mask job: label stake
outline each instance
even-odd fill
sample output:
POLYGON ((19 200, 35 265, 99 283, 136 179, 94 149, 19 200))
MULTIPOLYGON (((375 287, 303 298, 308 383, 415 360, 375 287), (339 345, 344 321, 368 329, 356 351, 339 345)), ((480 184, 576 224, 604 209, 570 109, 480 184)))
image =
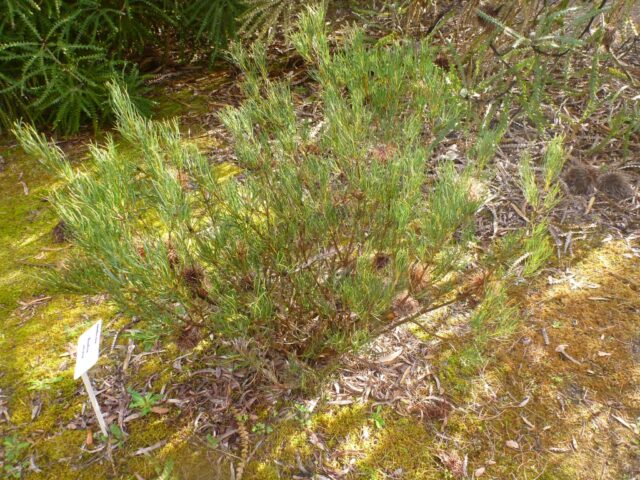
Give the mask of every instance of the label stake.
POLYGON ((102 321, 99 320, 79 337, 77 347, 76 363, 75 367, 74 380, 81 377, 90 400, 93 409, 98 421, 102 433, 106 436, 108 435, 107 427, 89 377, 87 371, 97 362, 99 355, 102 321))
POLYGON ((87 373, 85 371, 81 376, 95 414, 102 432, 106 436, 108 436, 108 433, 105 421, 101 411, 91 383, 87 373))

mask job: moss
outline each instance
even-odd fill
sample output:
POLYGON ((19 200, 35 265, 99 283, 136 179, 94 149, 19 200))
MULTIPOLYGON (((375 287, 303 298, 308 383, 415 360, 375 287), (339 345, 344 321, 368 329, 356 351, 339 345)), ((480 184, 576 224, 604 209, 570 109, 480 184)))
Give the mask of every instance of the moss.
MULTIPOLYGON (((50 231, 56 223, 55 213, 44 200, 53 180, 34 159, 27 158, 14 149, 2 152, 8 163, 7 169, 0 173, 0 282, 0 370, 4 373, 0 380, 2 388, 9 397, 7 406, 12 424, 16 426, 19 436, 32 442, 36 463, 44 471, 33 478, 69 478, 71 463, 60 459, 77 460, 87 432, 68 429, 67 424, 79 414, 86 397, 78 394, 81 390, 77 381, 72 378, 73 363, 68 354, 69 345, 73 345, 79 333, 98 318, 109 319, 114 313, 113 307, 106 303, 89 305, 81 297, 57 294, 47 291, 47 284, 39 279, 40 269, 31 265, 53 265, 70 252, 68 246, 53 245, 50 231), (40 405, 33 419, 34 405, 40 405)), ((101 478, 106 476, 105 466, 97 464, 82 473, 79 478, 101 478)), ((108 358, 102 358, 101 363, 109 363, 108 358)))
MULTIPOLYGON (((296 454, 300 455, 301 459, 306 459, 309 455, 311 450, 306 431, 299 423, 293 420, 289 420, 280 423, 277 427, 274 432, 267 436, 264 450, 269 452, 268 459, 278 458, 284 465, 293 465, 296 461, 296 454)), ((256 464, 260 465, 261 461, 256 464)))
POLYGON ((275 466, 272 463, 261 462, 257 463, 251 464, 246 473, 246 478, 254 480, 278 480, 282 478, 279 472, 275 466))
POLYGON ((333 447, 338 443, 342 443, 350 441, 352 436, 358 437, 363 426, 368 423, 368 406, 361 404, 354 405, 337 409, 331 409, 314 417, 312 421, 312 428, 316 428, 324 434, 327 439, 327 443, 329 447, 333 447))
POLYGON ((183 90, 171 92, 171 94, 167 95, 159 91, 156 94, 154 99, 155 103, 155 117, 159 119, 175 117, 184 112, 186 107, 192 114, 199 115, 205 114, 208 110, 205 96, 196 94, 188 88, 183 90))
POLYGON ((24 268, 17 268, 21 262, 31 261, 38 263, 51 257, 51 252, 42 252, 40 248, 48 243, 47 232, 55 223, 55 219, 47 204, 42 201, 46 194, 42 181, 51 180, 38 164, 18 154, 17 150, 13 149, 4 154, 8 159, 8 166, 0 175, 0 246, 0 315, 7 317, 18 305, 18 300, 29 294, 42 294, 43 289, 35 278, 24 268), (41 258, 33 259, 38 254, 43 254, 41 258), (29 190, 26 196, 23 184, 29 190))
POLYGON ((46 465, 49 466, 43 474, 42 478, 53 478, 54 472, 61 470, 60 466, 54 465, 62 458, 72 455, 77 455, 79 449, 86 439, 86 431, 62 429, 57 433, 48 437, 37 444, 38 464, 41 468, 46 465))
POLYGON ((446 386, 446 390, 455 396, 457 400, 463 400, 468 397, 471 391, 471 380, 477 374, 478 370, 482 363, 482 356, 475 346, 465 348, 462 352, 446 352, 441 356, 446 359, 443 363, 439 371, 442 380, 446 386))
POLYGON ((438 473, 439 469, 433 457, 433 449, 434 439, 427 431, 423 424, 409 418, 394 418, 386 422, 385 428, 377 432, 372 441, 366 457, 357 463, 359 469, 363 472, 370 472, 381 473, 380 478, 385 478, 400 469, 407 478, 422 479, 433 479, 438 473))
POLYGON ((290 420, 276 425, 276 429, 267 439, 264 447, 259 450, 256 460, 250 463, 247 470, 247 478, 262 480, 269 480, 277 478, 288 478, 293 472, 286 470, 288 466, 295 468, 299 461, 305 464, 312 460, 313 448, 308 436, 311 431, 323 439, 327 447, 333 451, 342 451, 343 455, 336 457, 333 468, 342 469, 355 462, 356 467, 353 478, 374 478, 379 471, 381 478, 401 468, 408 478, 432 478, 437 469, 428 446, 433 444, 434 440, 422 424, 413 420, 395 416, 388 410, 383 409, 382 415, 385 419, 384 428, 376 429, 370 417, 371 405, 361 404, 344 407, 329 406, 315 413, 306 428, 298 422, 290 420), (278 458, 279 466, 274 465, 274 458, 278 458))
POLYGON ((166 365, 161 357, 156 354, 147 356, 145 362, 141 364, 136 376, 142 379, 146 380, 147 378, 161 370, 166 365))

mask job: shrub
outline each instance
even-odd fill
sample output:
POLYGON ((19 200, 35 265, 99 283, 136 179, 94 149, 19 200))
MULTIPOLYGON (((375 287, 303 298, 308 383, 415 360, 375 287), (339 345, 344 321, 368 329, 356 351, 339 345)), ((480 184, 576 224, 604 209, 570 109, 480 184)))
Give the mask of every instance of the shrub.
POLYGON ((562 103, 567 97, 586 101, 576 120, 583 122, 613 98, 600 94, 603 82, 622 76, 633 86, 636 82, 618 57, 629 53, 624 46, 634 42, 633 0, 607 0, 596 2, 561 1, 551 2, 535 2, 526 0, 450 2, 433 2, 425 0, 408 0, 402 16, 406 27, 419 27, 423 22, 426 32, 447 40, 440 54, 441 63, 457 69, 466 89, 472 94, 479 94, 488 102, 514 103, 542 132, 549 124, 549 106, 562 113, 562 103))
MULTIPOLYGON (((9 125, 18 117, 68 133, 74 132, 88 120, 98 123, 110 117, 108 82, 115 79, 126 85, 132 93, 138 92, 141 83, 135 68, 116 55, 116 51, 129 48, 145 34, 144 24, 136 21, 126 22, 143 13, 141 8, 150 2, 143 0, 128 2, 131 8, 122 11, 114 7, 117 2, 99 2, 91 0, 68 2, 49 0, 41 2, 27 2, 20 0, 9 0, 0 7, 0 104, 7 107, 0 114, 0 124, 9 125)), ((135 95, 138 105, 143 105, 135 95)))
POLYGON ((62 282, 73 291, 106 291, 125 311, 140 315, 156 327, 206 326, 222 341, 241 337, 258 348, 313 360, 360 345, 368 337, 467 294, 463 283, 466 273, 483 265, 495 272, 506 272, 510 261, 522 255, 522 241, 478 247, 474 234, 475 217, 483 199, 470 184, 481 180, 490 149, 488 139, 498 137, 484 132, 478 152, 482 160, 461 165, 431 158, 440 141, 472 119, 455 76, 435 66, 428 43, 417 48, 412 44, 372 45, 361 31, 352 31, 341 48, 331 49, 325 34, 323 15, 313 10, 303 15, 291 42, 312 68, 318 85, 323 119, 315 124, 299 112, 288 83, 268 77, 264 48, 257 44, 249 51, 234 45, 231 54, 244 73, 244 102, 238 108, 227 108, 220 116, 233 138, 240 175, 228 177, 229 167, 212 165, 194 146, 182 141, 176 121, 156 122, 144 119, 133 107, 124 89, 112 86, 112 102, 125 149, 109 138, 103 147, 91 147, 92 167, 76 172, 64 158, 63 153, 30 127, 20 126, 14 131, 27 151, 37 155, 66 181, 66 187, 53 193, 53 202, 80 252, 66 273, 62 282))
POLYGON ((184 36, 184 31, 192 32, 191 37, 196 43, 200 41, 211 48, 209 59, 214 60, 222 47, 226 47, 228 39, 235 36, 237 28, 237 19, 246 10, 240 0, 218 0, 213 2, 209 0, 195 0, 186 3, 186 7, 180 33, 184 36))
POLYGON ((41 1, 7 0, 0 5, 0 107, 0 125, 10 125, 17 117, 66 133, 73 133, 89 120, 96 124, 112 117, 107 84, 112 80, 124 84, 138 107, 143 107, 145 103, 139 95, 143 90, 140 76, 132 60, 136 60, 151 47, 167 48, 159 45, 181 37, 184 46, 196 47, 216 52, 235 31, 236 18, 239 14, 240 3, 236 0, 186 2, 181 0, 47 0, 41 1))

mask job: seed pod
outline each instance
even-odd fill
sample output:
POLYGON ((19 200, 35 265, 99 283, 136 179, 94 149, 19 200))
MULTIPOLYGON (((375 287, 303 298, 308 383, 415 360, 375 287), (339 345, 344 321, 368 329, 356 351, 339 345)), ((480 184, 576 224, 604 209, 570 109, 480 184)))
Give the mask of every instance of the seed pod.
POLYGON ((204 287, 204 273, 200 267, 196 266, 186 267, 182 272, 182 278, 185 283, 190 291, 193 297, 198 297, 202 299, 207 299, 208 293, 204 287))
POLYGON ((581 166, 576 166, 569 168, 563 178, 567 186, 570 193, 576 195, 588 195, 592 189, 593 181, 589 171, 585 168, 581 166))
POLYGON ((633 197, 634 191, 626 175, 618 172, 610 172, 602 175, 598 177, 597 184, 598 190, 599 190, 612 198, 617 200, 621 200, 633 197))
POLYGON ((53 238, 53 242, 58 244, 67 242, 70 237, 67 225, 64 221, 60 220, 52 230, 51 234, 53 238))

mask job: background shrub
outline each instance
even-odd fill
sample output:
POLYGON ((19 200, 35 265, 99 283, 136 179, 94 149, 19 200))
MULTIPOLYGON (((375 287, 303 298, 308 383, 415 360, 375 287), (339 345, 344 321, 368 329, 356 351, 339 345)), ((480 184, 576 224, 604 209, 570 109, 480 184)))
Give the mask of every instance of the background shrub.
MULTIPOLYGON (((228 177, 229 167, 214 166, 193 146, 182 141, 175 121, 147 121, 135 109, 125 91, 115 85, 111 90, 118 131, 129 146, 120 149, 112 139, 91 148, 92 164, 87 170, 74 170, 57 147, 50 145, 30 127, 19 126, 15 133, 29 152, 37 155, 66 181, 66 187, 54 193, 53 201, 80 252, 61 280, 68 289, 85 292, 107 292, 127 312, 140 315, 156 328, 205 327, 221 342, 242 338, 258 349, 313 361, 362 344, 367 338, 435 307, 466 296, 465 277, 484 268, 499 282, 507 282, 513 261, 529 246, 544 250, 546 243, 535 240, 535 225, 480 249, 474 234, 475 218, 484 198, 472 184, 483 181, 487 162, 470 160, 456 164, 431 157, 443 137, 466 126, 473 117, 461 95, 459 78, 435 65, 429 45, 398 42, 372 45, 360 30, 351 31, 342 47, 329 48, 322 13, 313 10, 303 15, 291 41, 312 70, 318 84, 324 119, 316 125, 299 115, 288 83, 267 76, 264 48, 257 43, 250 51, 235 45, 231 55, 244 73, 243 104, 223 111, 221 119, 233 138, 240 175, 228 177)), ((484 143, 475 149, 487 158, 496 132, 479 135, 484 143)), ((553 168, 562 160, 560 141, 554 143, 553 168)), ((537 181, 526 175, 523 182, 537 181)))
POLYGON ((144 108, 142 83, 135 63, 160 51, 167 62, 170 47, 178 41, 185 47, 204 49, 211 58, 235 31, 236 18, 241 10, 238 0, 203 1, 166 0, 7 0, 0 5, 0 106, 0 124, 9 125, 18 117, 66 133, 77 131, 83 123, 90 121, 96 124, 112 116, 107 85, 112 80, 124 85, 138 107, 144 108))
MULTIPOLYGON (((576 98, 589 98, 589 103, 581 120, 585 119, 610 99, 598 98, 604 76, 619 76, 633 84, 637 83, 625 66, 625 61, 632 63, 637 55, 623 45, 621 39, 623 31, 638 32, 631 13, 635 3, 631 0, 615 0, 592 2, 565 0, 550 2, 522 0, 499 1, 435 2, 431 0, 407 0, 402 10, 404 14, 398 16, 403 22, 402 28, 419 35, 428 35, 442 38, 444 47, 439 61, 457 70, 465 88, 482 96, 490 102, 513 102, 540 131, 548 126, 548 112, 544 112, 544 106, 551 105, 559 110, 557 91, 563 91, 576 98), (585 70, 589 76, 589 82, 583 81, 585 70)), ((626 38, 638 35, 633 33, 626 38)))
MULTIPOLYGON (((0 125, 9 126, 17 117, 71 134, 89 120, 95 124, 112 116, 105 79, 113 79, 126 86, 134 102, 141 108, 141 81, 134 65, 140 63, 143 70, 181 55, 183 60, 204 59, 212 61, 238 31, 245 37, 271 37, 276 31, 285 31, 303 2, 275 0, 6 0, 0 4, 0 107, 0 125)), ((399 28, 417 31, 432 36, 444 32, 444 43, 438 63, 455 68, 467 92, 488 92, 497 99, 508 99, 515 89, 523 93, 515 97, 522 109, 539 127, 546 119, 539 106, 553 99, 543 97, 557 81, 557 70, 562 68, 566 81, 562 88, 572 87, 571 78, 581 67, 574 59, 593 54, 591 81, 584 87, 593 101, 589 108, 596 109, 601 64, 607 59, 629 77, 623 64, 611 51, 616 31, 628 21, 633 2, 625 0, 598 3, 565 1, 544 3, 515 0, 508 2, 435 2, 423 0, 411 0, 387 6, 402 24, 399 28), (601 13, 607 20, 601 25, 593 20, 601 13)))

